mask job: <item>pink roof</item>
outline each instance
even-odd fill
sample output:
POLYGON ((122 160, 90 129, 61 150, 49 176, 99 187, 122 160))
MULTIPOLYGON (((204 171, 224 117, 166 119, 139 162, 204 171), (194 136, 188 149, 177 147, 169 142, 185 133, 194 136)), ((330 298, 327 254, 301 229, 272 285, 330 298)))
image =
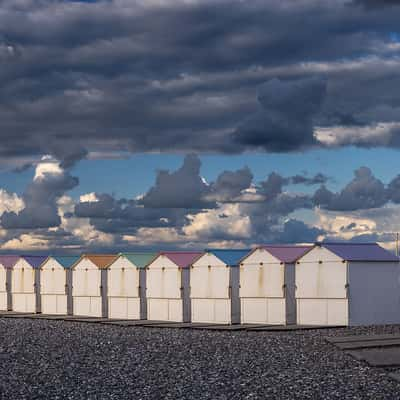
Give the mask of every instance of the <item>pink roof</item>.
POLYGON ((16 255, 1 255, 0 258, 0 264, 2 264, 5 268, 10 269, 12 269, 18 260, 19 260, 20 256, 16 255))
POLYGON ((190 266, 194 261, 194 260, 204 253, 202 252, 182 252, 172 251, 170 252, 166 251, 168 252, 161 252, 160 255, 163 255, 167 257, 173 262, 177 265, 182 268, 186 268, 190 266))
POLYGON ((263 245, 258 248, 263 248, 279 260, 284 263, 293 263, 314 247, 315 246, 309 245, 299 246, 293 245, 263 245))

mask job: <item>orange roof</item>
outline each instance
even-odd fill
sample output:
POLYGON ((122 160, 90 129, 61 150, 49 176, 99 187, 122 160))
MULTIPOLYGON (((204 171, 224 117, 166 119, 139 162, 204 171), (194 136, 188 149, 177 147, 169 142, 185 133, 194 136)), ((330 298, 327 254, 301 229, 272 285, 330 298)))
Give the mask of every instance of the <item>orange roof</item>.
POLYGON ((82 259, 85 258, 89 259, 92 263, 93 263, 100 269, 105 269, 119 256, 116 254, 84 254, 83 256, 82 254, 82 259))

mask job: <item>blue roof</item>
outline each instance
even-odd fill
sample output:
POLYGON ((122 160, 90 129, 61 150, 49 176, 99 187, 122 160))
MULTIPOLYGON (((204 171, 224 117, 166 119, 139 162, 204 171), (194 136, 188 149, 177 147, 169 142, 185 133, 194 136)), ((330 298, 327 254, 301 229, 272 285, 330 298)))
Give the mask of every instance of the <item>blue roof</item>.
POLYGON ((344 260, 349 261, 377 261, 398 262, 399 258, 389 251, 383 248, 376 243, 335 243, 324 242, 320 243, 315 243, 329 250, 340 257, 344 260))
POLYGON ((61 265, 65 268, 67 269, 72 267, 80 258, 80 256, 50 256, 54 259, 61 265))
POLYGON ((237 266, 242 259, 252 250, 248 249, 206 249, 205 251, 214 255, 221 260, 227 265, 232 266, 237 266))
POLYGON ((25 259, 26 262, 34 269, 39 269, 41 265, 48 257, 49 256, 33 255, 21 255, 21 258, 25 259))

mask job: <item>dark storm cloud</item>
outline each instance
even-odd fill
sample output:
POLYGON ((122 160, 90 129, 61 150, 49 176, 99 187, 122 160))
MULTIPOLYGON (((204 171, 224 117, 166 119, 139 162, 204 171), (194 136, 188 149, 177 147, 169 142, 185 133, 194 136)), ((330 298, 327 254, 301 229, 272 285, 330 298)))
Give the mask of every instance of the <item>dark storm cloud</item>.
POLYGON ((400 4, 398 0, 353 0, 351 4, 353 5, 366 7, 368 9, 376 9, 383 8, 387 7, 400 6, 400 4))
POLYGON ((237 199, 241 194, 243 190, 247 189, 251 186, 253 178, 253 174, 248 167, 245 167, 236 171, 223 171, 217 178, 217 180, 210 185, 210 194, 206 197, 216 200, 220 202, 233 202, 238 201, 237 199))
POLYGON ((312 177, 308 177, 303 175, 296 175, 290 178, 290 182, 293 184, 298 184, 311 185, 322 184, 326 183, 329 179, 327 176, 321 173, 317 173, 316 175, 312 177))
POLYGON ((202 179, 200 175, 201 160, 195 155, 189 155, 185 157, 182 167, 176 171, 171 173, 168 171, 162 170, 158 172, 155 184, 143 197, 141 202, 145 207, 152 208, 158 208, 162 207, 167 208, 214 208, 215 204, 204 200, 205 195, 209 192, 210 188, 202 179))
POLYGON ((290 219, 283 224, 283 230, 279 233, 275 239, 275 242, 282 243, 298 243, 299 241, 305 243, 313 243, 317 240, 319 235, 325 234, 324 230, 314 227, 309 226, 303 222, 295 219, 290 219))
POLYGON ((137 201, 133 200, 122 199, 118 200, 108 194, 96 194, 98 200, 93 202, 80 202, 76 204, 75 209, 74 216, 81 218, 89 218, 92 225, 97 229, 104 232, 111 233, 123 232, 124 233, 132 233, 141 227, 149 227, 153 228, 164 227, 181 227, 186 221, 185 217, 188 211, 185 209, 167 208, 163 207, 155 208, 146 208, 140 205, 137 201))
POLYGON ((276 152, 287 152, 315 145, 313 118, 320 109, 326 93, 326 83, 324 79, 316 78, 308 78, 299 80, 282 82, 276 78, 266 83, 259 88, 258 99, 262 108, 257 113, 247 119, 234 133, 232 139, 243 146, 249 146, 276 152))
POLYGON ((327 209, 327 210, 344 211, 350 211, 380 207, 387 203, 388 198, 385 186, 381 181, 374 176, 369 168, 365 167, 362 167, 354 171, 354 179, 349 183, 338 193, 333 193, 323 186, 315 192, 314 199, 315 204, 327 209))
POLYGON ((12 212, 4 212, 0 219, 1 226, 6 229, 33 229, 54 227, 58 227, 61 223, 61 219, 59 215, 57 202, 59 198, 67 192, 75 187, 79 184, 78 178, 71 176, 68 171, 57 174, 51 174, 45 173, 43 176, 36 179, 29 185, 22 197, 26 207, 18 213, 12 212))
MULTIPOLYGON (((0 2, 0 127, 1 135, 0 154, 4 163, 6 158, 51 153, 68 165, 85 156, 86 151, 120 151, 141 152, 154 151, 241 152, 248 148, 269 151, 292 151, 316 145, 312 133, 316 122, 327 128, 333 125, 362 126, 384 121, 399 121, 400 96, 397 89, 400 79, 396 48, 389 45, 395 40, 400 14, 399 7, 383 8, 373 13, 363 7, 352 7, 336 2, 256 2, 223 1, 188 4, 171 1, 165 6, 141 6, 131 2, 73 2, 46 0, 25 2, 5 1, 0 2), (322 71, 326 78, 326 96, 317 77, 322 71), (283 92, 297 88, 292 102, 283 92), (318 112, 319 102, 324 98, 322 109, 318 112)), ((398 142, 373 139, 359 142, 366 146, 398 146, 398 142)), ((353 137, 352 143, 357 145, 359 138, 353 137)))

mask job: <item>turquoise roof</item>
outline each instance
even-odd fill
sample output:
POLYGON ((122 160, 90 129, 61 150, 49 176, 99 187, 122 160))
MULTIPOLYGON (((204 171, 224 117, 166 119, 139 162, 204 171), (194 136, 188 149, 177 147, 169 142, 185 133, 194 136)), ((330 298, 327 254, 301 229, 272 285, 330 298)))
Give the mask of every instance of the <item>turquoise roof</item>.
POLYGON ((133 252, 131 253, 121 253, 120 255, 126 258, 133 264, 137 267, 140 268, 144 268, 156 257, 158 253, 154 252, 155 253, 149 252, 133 252))
POLYGON ((81 258, 78 256, 50 256, 54 259, 61 265, 65 268, 70 268, 81 258))
POLYGON ((221 260, 227 265, 232 266, 237 266, 242 259, 247 255, 248 255, 251 250, 249 249, 206 249, 205 251, 212 254, 221 260))

